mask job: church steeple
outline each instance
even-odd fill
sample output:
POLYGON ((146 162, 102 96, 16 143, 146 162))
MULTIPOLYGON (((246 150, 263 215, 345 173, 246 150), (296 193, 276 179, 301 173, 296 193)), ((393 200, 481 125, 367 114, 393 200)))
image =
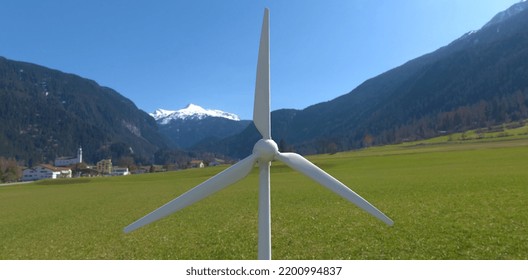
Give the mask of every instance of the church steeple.
POLYGON ((82 147, 80 146, 78 150, 77 159, 78 157, 78 162, 81 163, 82 163, 82 147))

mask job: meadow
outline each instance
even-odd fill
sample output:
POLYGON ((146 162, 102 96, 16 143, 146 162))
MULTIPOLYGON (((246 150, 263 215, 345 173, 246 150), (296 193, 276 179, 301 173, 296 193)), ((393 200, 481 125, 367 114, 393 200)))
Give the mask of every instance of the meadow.
MULTIPOLYGON (((368 200, 394 220, 396 225, 389 227, 338 196, 278 162, 272 164, 271 184, 272 214, 272 247, 273 259, 528 259, 528 136, 520 133, 509 137, 483 138, 461 141, 455 137, 364 149, 358 151, 308 157, 314 162, 368 200)), ((124 227, 227 167, 212 167, 203 169, 107 178, 88 178, 41 181, 30 184, 0 187, 0 259, 255 259, 257 255, 257 168, 245 179, 171 216, 129 234, 122 233, 124 227)))

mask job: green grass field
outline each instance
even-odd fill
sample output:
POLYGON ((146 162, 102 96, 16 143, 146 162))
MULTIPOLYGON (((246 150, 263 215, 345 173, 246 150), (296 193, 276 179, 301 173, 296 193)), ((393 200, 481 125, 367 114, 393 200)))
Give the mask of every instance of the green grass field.
MULTIPOLYGON (((393 227, 387 226, 331 192, 279 163, 272 163, 272 246, 274 259, 528 259, 528 136, 520 134, 515 136, 459 141, 446 138, 374 148, 351 152, 309 157, 312 161, 346 184, 396 221, 393 227)), ((188 208, 130 234, 123 234, 122 228, 225 168, 215 167, 205 169, 122 177, 44 181, 21 185, 0 187, 0 259, 255 259, 257 255, 257 168, 245 179, 188 208)))

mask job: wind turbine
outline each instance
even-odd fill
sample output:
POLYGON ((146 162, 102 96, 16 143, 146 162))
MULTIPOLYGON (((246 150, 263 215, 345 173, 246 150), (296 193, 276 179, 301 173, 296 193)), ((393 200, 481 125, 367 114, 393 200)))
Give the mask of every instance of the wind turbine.
POLYGON ((322 185, 376 217, 388 225, 393 225, 393 221, 363 198, 351 190, 342 183, 297 153, 280 153, 277 145, 271 138, 270 111, 270 82, 269 59, 269 10, 265 9, 260 42, 257 67, 253 120, 255 125, 262 137, 254 146, 252 154, 225 170, 202 183, 128 226, 123 230, 127 233, 165 217, 188 206, 246 177, 257 163, 259 167, 259 195, 258 218, 258 259, 265 260, 271 260, 271 227, 270 204, 270 169, 271 161, 276 160, 280 161, 322 185))

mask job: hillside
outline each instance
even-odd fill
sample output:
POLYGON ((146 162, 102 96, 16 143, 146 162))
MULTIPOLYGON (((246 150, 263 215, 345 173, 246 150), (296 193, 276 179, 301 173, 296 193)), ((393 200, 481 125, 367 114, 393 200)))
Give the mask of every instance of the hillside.
POLYGON ((27 164, 49 162, 60 156, 74 155, 79 146, 83 147, 85 161, 93 163, 103 158, 111 157, 115 160, 125 156, 133 157, 138 161, 149 161, 158 149, 167 145, 165 138, 158 133, 155 120, 146 113, 140 110, 129 100, 110 88, 100 86, 94 81, 29 63, 14 61, 0 57, 0 127, 0 155, 4 157, 12 157, 27 164))
MULTIPOLYGON (((282 117, 284 111, 272 112, 272 135, 276 142, 282 141, 284 146, 306 154, 331 152, 432 137, 443 134, 528 118, 528 28, 528 2, 521 2, 496 16, 479 30, 470 32, 450 44, 435 51, 415 59, 366 81, 347 94, 326 102, 314 105, 302 110, 292 110, 282 117)), ((219 142, 199 145, 197 150, 212 150, 241 158, 248 154, 254 142, 249 140, 259 138, 256 130, 251 126, 238 136, 219 142), (236 150, 231 149, 238 144, 243 148, 236 150)))

